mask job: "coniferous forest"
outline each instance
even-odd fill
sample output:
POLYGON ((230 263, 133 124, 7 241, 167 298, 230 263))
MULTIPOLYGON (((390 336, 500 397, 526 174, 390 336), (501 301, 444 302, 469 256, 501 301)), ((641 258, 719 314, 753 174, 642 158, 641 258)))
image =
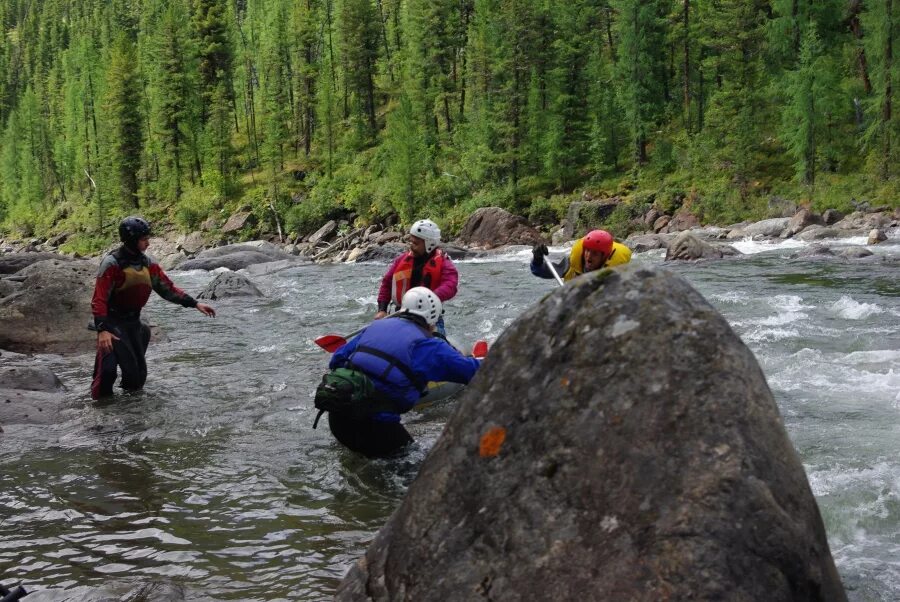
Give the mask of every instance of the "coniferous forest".
POLYGON ((684 206, 707 222, 725 223, 764 215, 767 201, 776 195, 818 207, 848 207, 852 200, 897 205, 900 188, 900 123, 895 98, 900 92, 900 0, 289 0, 5 0, 0 6, 0 229, 16 237, 71 230, 73 250, 92 250, 108 242, 120 217, 135 212, 184 230, 196 229, 203 220, 244 208, 296 235, 311 231, 331 217, 354 214, 362 224, 396 213, 403 222, 430 215, 452 231, 478 206, 497 205, 542 224, 555 223, 581 191, 623 197, 626 214, 653 204, 668 211, 684 206))

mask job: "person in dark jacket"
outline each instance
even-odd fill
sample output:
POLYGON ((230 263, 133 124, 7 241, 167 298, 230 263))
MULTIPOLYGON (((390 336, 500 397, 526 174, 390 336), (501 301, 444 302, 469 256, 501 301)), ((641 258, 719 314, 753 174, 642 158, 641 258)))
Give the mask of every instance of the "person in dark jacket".
POLYGON ((413 287, 402 297, 402 310, 387 318, 374 321, 357 336, 336 351, 330 360, 329 369, 350 368, 364 373, 371 379, 382 411, 387 404, 389 410, 376 412, 364 419, 357 419, 335 412, 329 412, 329 427, 337 440, 350 449, 370 457, 385 457, 395 453, 414 440, 400 422, 400 414, 410 411, 423 395, 429 381, 445 381, 468 383, 481 365, 477 359, 465 356, 441 338, 433 336, 436 324, 442 313, 442 303, 435 293, 424 287, 413 287))
POLYGON ((92 300, 93 326, 98 331, 97 348, 91 392, 92 398, 97 399, 112 393, 118 367, 121 371, 121 387, 126 390, 140 390, 147 378, 145 354, 150 338, 150 328, 140 320, 140 313, 153 290, 168 301, 190 308, 195 308, 207 316, 214 317, 216 312, 209 306, 198 302, 175 286, 155 260, 144 253, 149 246, 150 224, 142 218, 132 216, 124 219, 119 226, 121 246, 104 257, 100 265, 92 300))

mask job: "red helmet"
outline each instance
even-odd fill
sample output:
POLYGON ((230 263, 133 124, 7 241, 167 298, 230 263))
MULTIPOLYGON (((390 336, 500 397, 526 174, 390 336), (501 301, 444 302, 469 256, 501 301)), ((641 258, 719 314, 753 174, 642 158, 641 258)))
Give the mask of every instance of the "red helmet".
POLYGON ((607 231, 601 230, 593 230, 583 237, 583 249, 589 250, 593 252, 598 252, 608 257, 612 251, 613 247, 613 237, 607 231))

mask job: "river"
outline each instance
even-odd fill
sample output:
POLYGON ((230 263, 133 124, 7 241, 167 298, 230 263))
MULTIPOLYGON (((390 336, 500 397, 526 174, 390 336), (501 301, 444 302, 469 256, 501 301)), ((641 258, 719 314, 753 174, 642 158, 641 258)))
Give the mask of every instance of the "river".
MULTIPOLYGON (((337 584, 399 502, 454 406, 447 401, 407 415, 405 421, 418 443, 400 460, 366 461, 335 444, 325 424, 313 431, 312 393, 329 357, 312 342, 317 335, 355 331, 375 312, 375 297, 384 264, 309 265, 252 279, 266 295, 265 299, 213 302, 220 316, 213 320, 154 298, 144 313, 147 320, 159 326, 169 339, 153 342, 147 356, 151 372, 144 392, 117 395, 110 403, 94 404, 88 394, 92 356, 42 356, 38 360, 54 369, 69 389, 65 422, 56 426, 7 426, 0 438, 0 580, 8 586, 20 580, 32 593, 27 601, 88 600, 121 596, 141 583, 156 580, 182 584, 187 600, 329 600, 337 584)), ((742 242, 735 245, 748 255, 737 260, 665 266, 683 275, 724 315, 760 361, 803 462, 824 519, 832 551, 851 601, 900 600, 900 239, 872 247, 877 261, 787 260, 802 242, 742 242)), ((488 259, 460 262, 461 291, 446 307, 450 338, 467 346, 480 337, 492 341, 526 309, 557 285, 528 274, 529 250, 523 249, 488 259)), ((197 294, 215 274, 197 271, 169 274, 184 289, 197 294)), ((662 265, 659 251, 636 255, 634 261, 662 265)), ((864 244, 864 238, 828 244, 864 244)))

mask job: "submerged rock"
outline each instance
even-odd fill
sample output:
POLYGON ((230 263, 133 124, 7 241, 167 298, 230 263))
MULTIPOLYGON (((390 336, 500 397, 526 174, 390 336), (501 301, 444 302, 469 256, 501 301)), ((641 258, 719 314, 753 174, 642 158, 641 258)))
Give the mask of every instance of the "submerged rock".
POLYGON ((829 549, 822 521, 800 460, 788 439, 777 406, 756 360, 719 313, 678 275, 634 265, 586 275, 555 291, 517 320, 498 340, 398 508, 338 588, 337 600, 575 600, 775 600, 846 601, 829 549))
POLYGON ((224 272, 217 275, 204 289, 201 293, 197 295, 197 300, 214 300, 232 297, 261 297, 263 294, 250 279, 243 275, 232 272, 224 272))

